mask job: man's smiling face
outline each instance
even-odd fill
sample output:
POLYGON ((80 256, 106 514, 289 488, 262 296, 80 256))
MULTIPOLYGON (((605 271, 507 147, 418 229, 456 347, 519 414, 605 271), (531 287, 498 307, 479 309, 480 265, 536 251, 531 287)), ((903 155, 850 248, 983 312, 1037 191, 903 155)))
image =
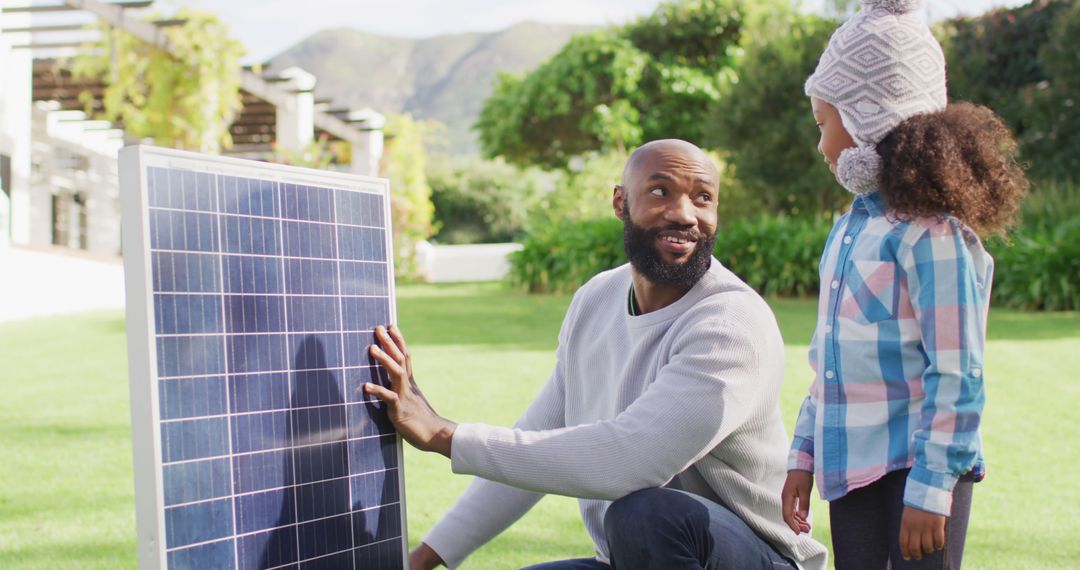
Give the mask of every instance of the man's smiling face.
POLYGON ((690 287, 708 270, 716 235, 717 215, 718 173, 712 162, 700 149, 685 141, 654 141, 639 148, 630 159, 624 172, 622 184, 617 187, 613 204, 624 223, 624 245, 628 257, 636 270, 656 285, 674 285, 690 287))

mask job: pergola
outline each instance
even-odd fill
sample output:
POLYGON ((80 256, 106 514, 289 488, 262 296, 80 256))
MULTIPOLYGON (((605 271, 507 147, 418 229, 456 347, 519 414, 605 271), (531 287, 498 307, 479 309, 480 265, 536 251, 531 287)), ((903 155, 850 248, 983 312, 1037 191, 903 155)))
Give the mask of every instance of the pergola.
MULTIPOLYGON (((353 156, 381 154, 381 116, 370 111, 364 112, 330 108, 331 100, 313 100, 314 78, 299 79, 294 75, 264 75, 251 66, 240 70, 242 108, 229 128, 233 144, 225 153, 255 158, 269 158, 276 141, 285 146, 300 147, 313 138, 327 137, 332 141, 347 141, 353 144, 353 156), (289 129, 287 140, 282 140, 282 108, 290 107, 298 96, 306 99, 311 108, 309 124, 289 129), (379 134, 378 140, 372 141, 373 130, 379 134)), ((129 11, 150 7, 154 0, 107 2, 96 0, 64 0, 57 4, 4 7, 4 13, 84 12, 92 14, 98 19, 168 51, 169 42, 163 28, 184 24, 183 19, 148 21, 129 11)), ((98 112, 103 110, 102 99, 106 86, 101 80, 74 77, 63 58, 34 58, 33 64, 32 101, 54 101, 59 109, 98 112), (91 98, 87 103, 80 99, 80 93, 89 93, 91 98)), ((79 48, 85 41, 33 41, 34 34, 47 33, 52 35, 87 31, 85 24, 46 24, 4 29, 4 33, 26 33, 32 41, 12 47, 35 51, 79 48)), ((353 172, 374 174, 378 157, 364 165, 353 164, 353 172)))

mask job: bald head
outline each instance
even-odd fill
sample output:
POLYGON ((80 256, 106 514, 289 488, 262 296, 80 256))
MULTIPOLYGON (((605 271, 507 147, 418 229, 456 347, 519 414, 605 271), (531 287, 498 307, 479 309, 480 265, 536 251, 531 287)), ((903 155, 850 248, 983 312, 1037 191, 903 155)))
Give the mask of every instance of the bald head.
POLYGON ((662 158, 685 164, 696 166, 696 169, 705 171, 711 179, 711 185, 717 188, 719 181, 719 175, 716 166, 704 151, 692 143, 678 139, 662 139, 648 142, 637 148, 628 159, 624 168, 621 178, 621 185, 626 186, 636 177, 642 176, 643 165, 651 163, 653 159, 662 158))

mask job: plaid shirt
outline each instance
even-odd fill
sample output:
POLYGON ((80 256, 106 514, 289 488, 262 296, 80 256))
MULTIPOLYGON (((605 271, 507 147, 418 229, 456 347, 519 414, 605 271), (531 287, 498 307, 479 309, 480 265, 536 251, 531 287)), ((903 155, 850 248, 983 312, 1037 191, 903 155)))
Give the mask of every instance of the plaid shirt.
POLYGON ((856 198, 850 211, 839 219, 830 233, 820 266, 821 284, 818 320, 809 355, 815 378, 797 419, 788 470, 813 471, 823 499, 838 499, 852 490, 869 485, 891 471, 910 468, 903 504, 938 514, 950 514, 953 488, 958 478, 974 469, 977 480, 985 474, 978 429, 984 400, 982 372, 985 334, 993 261, 972 231, 953 217, 900 221, 885 212, 882 198, 878 192, 856 198))

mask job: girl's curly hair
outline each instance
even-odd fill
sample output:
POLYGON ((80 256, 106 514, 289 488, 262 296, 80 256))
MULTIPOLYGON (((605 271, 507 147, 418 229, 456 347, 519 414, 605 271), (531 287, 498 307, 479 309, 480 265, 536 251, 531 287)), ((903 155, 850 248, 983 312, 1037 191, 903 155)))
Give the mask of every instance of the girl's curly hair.
POLYGON ((1017 158, 1017 144, 1002 119, 988 108, 965 102, 956 102, 940 112, 914 116, 899 124, 876 147, 883 162, 880 190, 887 204, 899 216, 906 219, 950 215, 954 216, 981 236, 1002 235, 1013 224, 1022 199, 1030 185, 1017 158))

